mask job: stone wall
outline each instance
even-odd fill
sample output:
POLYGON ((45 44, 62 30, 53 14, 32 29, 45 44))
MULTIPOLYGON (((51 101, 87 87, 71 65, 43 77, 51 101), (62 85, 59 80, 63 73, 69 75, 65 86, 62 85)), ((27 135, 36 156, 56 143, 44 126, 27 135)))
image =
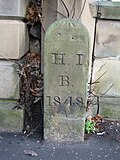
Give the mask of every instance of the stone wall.
POLYGON ((100 13, 101 11, 100 17, 98 20, 96 33, 94 57, 95 57, 93 69, 93 78, 92 91, 95 97, 99 97, 97 102, 95 98, 94 100, 93 113, 97 112, 98 105, 97 105, 99 102, 99 113, 103 116, 107 118, 113 118, 120 119, 120 83, 119 79, 120 65, 120 42, 119 44, 120 38, 120 20, 119 22, 120 16, 120 3, 118 2, 101 2, 97 3, 94 3, 90 4, 90 8, 92 17, 96 19, 97 13, 96 9, 100 4, 100 13))
POLYGON ((12 110, 12 108, 16 106, 16 101, 20 98, 19 77, 18 73, 17 72, 18 66, 16 62, 20 60, 20 59, 29 49, 29 40, 27 28, 25 24, 22 20, 25 16, 26 10, 29 0, 1 0, 0 3, 0 55, 0 130, 13 130, 17 131, 18 130, 22 130, 23 124, 23 111, 21 110, 12 110))

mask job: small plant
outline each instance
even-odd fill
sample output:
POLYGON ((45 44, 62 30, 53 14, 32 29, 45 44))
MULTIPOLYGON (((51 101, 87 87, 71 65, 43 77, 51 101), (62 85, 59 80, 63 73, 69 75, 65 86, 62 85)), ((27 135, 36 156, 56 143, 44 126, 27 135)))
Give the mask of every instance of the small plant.
POLYGON ((90 133, 94 133, 95 132, 95 128, 96 122, 92 122, 91 120, 87 120, 85 123, 85 133, 90 134, 90 133))

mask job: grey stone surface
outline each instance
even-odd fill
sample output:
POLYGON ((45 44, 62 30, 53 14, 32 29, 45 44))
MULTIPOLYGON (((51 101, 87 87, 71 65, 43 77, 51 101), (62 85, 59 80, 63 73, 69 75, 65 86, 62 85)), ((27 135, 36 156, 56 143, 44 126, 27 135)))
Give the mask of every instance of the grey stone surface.
POLYGON ((86 102, 87 90, 88 77, 89 57, 89 38, 88 33, 86 29, 83 25, 76 21, 69 19, 63 19, 58 21, 51 25, 46 33, 45 39, 44 52, 44 105, 45 123, 44 121, 45 127, 45 138, 49 140, 62 141, 82 141, 84 136, 84 127, 86 102))
MULTIPOLYGON (((120 100, 119 102, 120 94, 120 83, 119 79, 120 63, 120 42, 119 44, 120 38, 120 22, 116 20, 117 21, 111 20, 98 20, 97 27, 96 43, 95 48, 95 58, 93 70, 93 81, 92 90, 93 94, 99 97, 99 108, 100 106, 99 113, 100 115, 111 119, 120 119, 120 100)), ((97 104, 92 107, 93 114, 97 113, 97 107, 98 101, 94 100, 93 104, 97 104)))
POLYGON ((13 110, 13 107, 15 107, 17 102, 16 100, 10 100, 0 99, 0 131, 21 131, 23 127, 23 111, 22 109, 18 110, 14 109, 16 110, 13 110))
POLYGON ((99 20, 97 24, 97 32, 96 39, 95 52, 95 56, 100 58, 111 57, 115 57, 120 56, 120 21, 114 21, 110 20, 112 21, 104 20, 99 20))
MULTIPOLYGON (((103 97, 99 97, 99 113, 102 117, 111 119, 116 120, 120 119, 120 97, 110 96, 101 96, 103 97)), ((93 98, 93 103, 94 105, 92 107, 92 114, 95 116, 97 112, 98 109, 97 100, 94 96, 93 98)))
MULTIPOLYGON (((93 94, 99 97, 99 105, 100 109, 99 110, 99 114, 104 117, 106 117, 112 119, 120 119, 120 83, 119 79, 120 63, 119 55, 118 55, 115 57, 111 57, 118 51, 119 54, 119 50, 116 50, 116 52, 112 52, 108 49, 111 48, 112 50, 112 47, 109 45, 115 42, 111 41, 111 42, 112 43, 108 44, 107 49, 105 53, 109 52, 107 53, 111 52, 112 56, 108 58, 109 57, 103 58, 96 58, 94 63, 93 74, 93 81, 92 90, 93 94)), ((94 116, 97 112, 97 103, 98 103, 93 97, 94 101, 91 103, 96 104, 95 106, 93 105, 92 109, 94 116)), ((115 44, 113 45, 113 50, 114 48, 114 47, 115 44)), ((108 37, 105 34, 106 38, 108 37)), ((109 33, 108 34, 109 36, 109 33)), ((118 46, 119 48, 119 45, 118 46)), ((102 47, 101 48, 102 50, 102 47)))
POLYGON ((111 57, 110 58, 106 58, 96 59, 94 63, 93 74, 93 82, 92 89, 94 94, 98 96, 106 95, 107 96, 118 96, 116 97, 120 96, 120 82, 119 78, 120 66, 120 60, 119 58, 115 58, 111 57))
POLYGON ((90 9, 92 16, 93 17, 97 17, 97 12, 99 7, 100 18, 103 19, 112 19, 119 20, 120 18, 120 3, 118 2, 113 2, 109 1, 105 0, 107 1, 99 1, 92 3, 90 3, 90 9))
POLYGON ((0 131, 22 131, 23 127, 23 111, 22 109, 18 110, 15 109, 14 111, 13 108, 14 107, 16 106, 16 101, 14 100, 5 100, 1 99, 3 100, 0 99, 0 131))
POLYGON ((7 61, 0 61, 0 98, 9 99, 19 99, 19 76, 17 72, 17 68, 18 68, 17 64, 13 63, 15 62, 7 61))
POLYGON ((0 18, 6 18, 4 17, 8 18, 12 17, 10 18, 16 18, 16 19, 20 18, 24 18, 26 13, 26 8, 29 2, 29 0, 0 0, 0 18))
POLYGON ((0 58, 3 59, 18 59, 24 55, 29 49, 29 39, 28 32, 26 24, 21 21, 13 20, 0 20, 0 41, 1 39, 0 48, 0 58))

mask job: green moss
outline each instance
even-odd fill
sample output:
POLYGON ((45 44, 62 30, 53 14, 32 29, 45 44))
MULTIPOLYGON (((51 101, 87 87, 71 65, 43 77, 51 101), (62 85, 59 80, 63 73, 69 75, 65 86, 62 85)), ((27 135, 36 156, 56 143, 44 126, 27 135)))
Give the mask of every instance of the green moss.
POLYGON ((17 131, 21 131, 23 127, 23 110, 12 110, 12 108, 16 105, 16 101, 4 100, 0 100, 0 129, 5 130, 17 131))
POLYGON ((17 131, 22 130, 23 124, 23 114, 22 110, 12 111, 14 110, 7 110, 5 109, 3 110, 4 109, 0 110, 0 128, 4 130, 8 130, 17 131))
POLYGON ((120 119, 120 108, 117 106, 108 106, 110 107, 106 106, 107 107, 103 106, 105 107, 102 106, 100 110, 100 114, 104 117, 107 118, 116 119, 120 119))

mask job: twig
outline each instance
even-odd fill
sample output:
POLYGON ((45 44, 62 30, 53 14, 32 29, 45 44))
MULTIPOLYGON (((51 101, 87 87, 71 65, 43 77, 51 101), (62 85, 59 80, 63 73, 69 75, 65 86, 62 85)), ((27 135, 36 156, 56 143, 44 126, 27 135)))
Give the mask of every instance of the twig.
POLYGON ((42 22, 42 18, 43 18, 39 11, 36 1, 37 0, 34 0, 34 2, 38 15, 40 22, 42 26, 44 32, 45 32, 45 28, 42 22))
POLYGON ((20 81, 20 80, 22 77, 23 76, 26 78, 25 72, 24 71, 25 67, 23 67, 20 73, 18 74, 20 74, 19 78, 15 84, 13 85, 16 87, 20 81))
MULTIPOLYGON (((91 100, 89 104, 93 104, 93 101, 97 98, 95 97, 99 97, 98 96, 94 94, 94 93, 89 91, 90 93, 91 94, 94 96, 92 100, 91 100)), ((97 92, 98 94, 99 92, 98 91, 100 90, 100 86, 97 92)), ((91 97, 91 96, 90 94, 90 99, 91 97)))
POLYGON ((38 8, 36 0, 34 0, 34 2, 38 15, 40 22, 42 17, 41 15, 38 8))
MULTIPOLYGON (((98 94, 102 94, 98 97, 101 97, 105 95, 114 85, 114 84, 113 82, 110 86, 103 94, 98 91, 95 93, 98 94)), ((94 92, 89 91, 93 96, 97 97, 98 96, 93 93, 94 92)), ((100 86, 99 89, 98 90, 100 90, 100 86)), ((114 98, 113 96, 112 98, 114 98)), ((93 91, 94 91, 94 90, 93 89, 93 91)))
POLYGON ((72 18, 74 18, 75 12, 75 6, 74 8, 72 18))
POLYGON ((25 136, 28 137, 32 135, 33 135, 33 134, 38 128, 41 124, 42 123, 42 119, 39 124, 31 131, 30 132, 30 133, 25 136))
POLYGON ((97 111, 96 115, 100 114, 99 113, 100 108, 99 101, 99 96, 97 96, 97 104, 98 108, 97 106, 97 111))
POLYGON ((112 83, 112 84, 101 96, 101 97, 107 93, 114 85, 114 83, 112 83))
POLYGON ((84 0, 84 2, 82 8, 78 17, 77 20, 79 20, 82 14, 85 7, 86 1, 87 0, 84 0))
POLYGON ((106 70, 100 77, 99 76, 97 80, 94 81, 96 82, 92 82, 91 85, 95 83, 100 83, 96 81, 100 80, 107 72, 106 70))
POLYGON ((70 16, 71 15, 73 11, 72 19, 74 17, 75 13, 75 8, 76 0, 74 0, 72 8, 70 12, 70 16))
POLYGON ((100 68, 98 72, 107 64, 105 62, 100 68))
POLYGON ((70 16, 70 14, 68 9, 67 6, 63 0, 61 0, 62 3, 65 9, 66 9, 68 19, 70 16))

